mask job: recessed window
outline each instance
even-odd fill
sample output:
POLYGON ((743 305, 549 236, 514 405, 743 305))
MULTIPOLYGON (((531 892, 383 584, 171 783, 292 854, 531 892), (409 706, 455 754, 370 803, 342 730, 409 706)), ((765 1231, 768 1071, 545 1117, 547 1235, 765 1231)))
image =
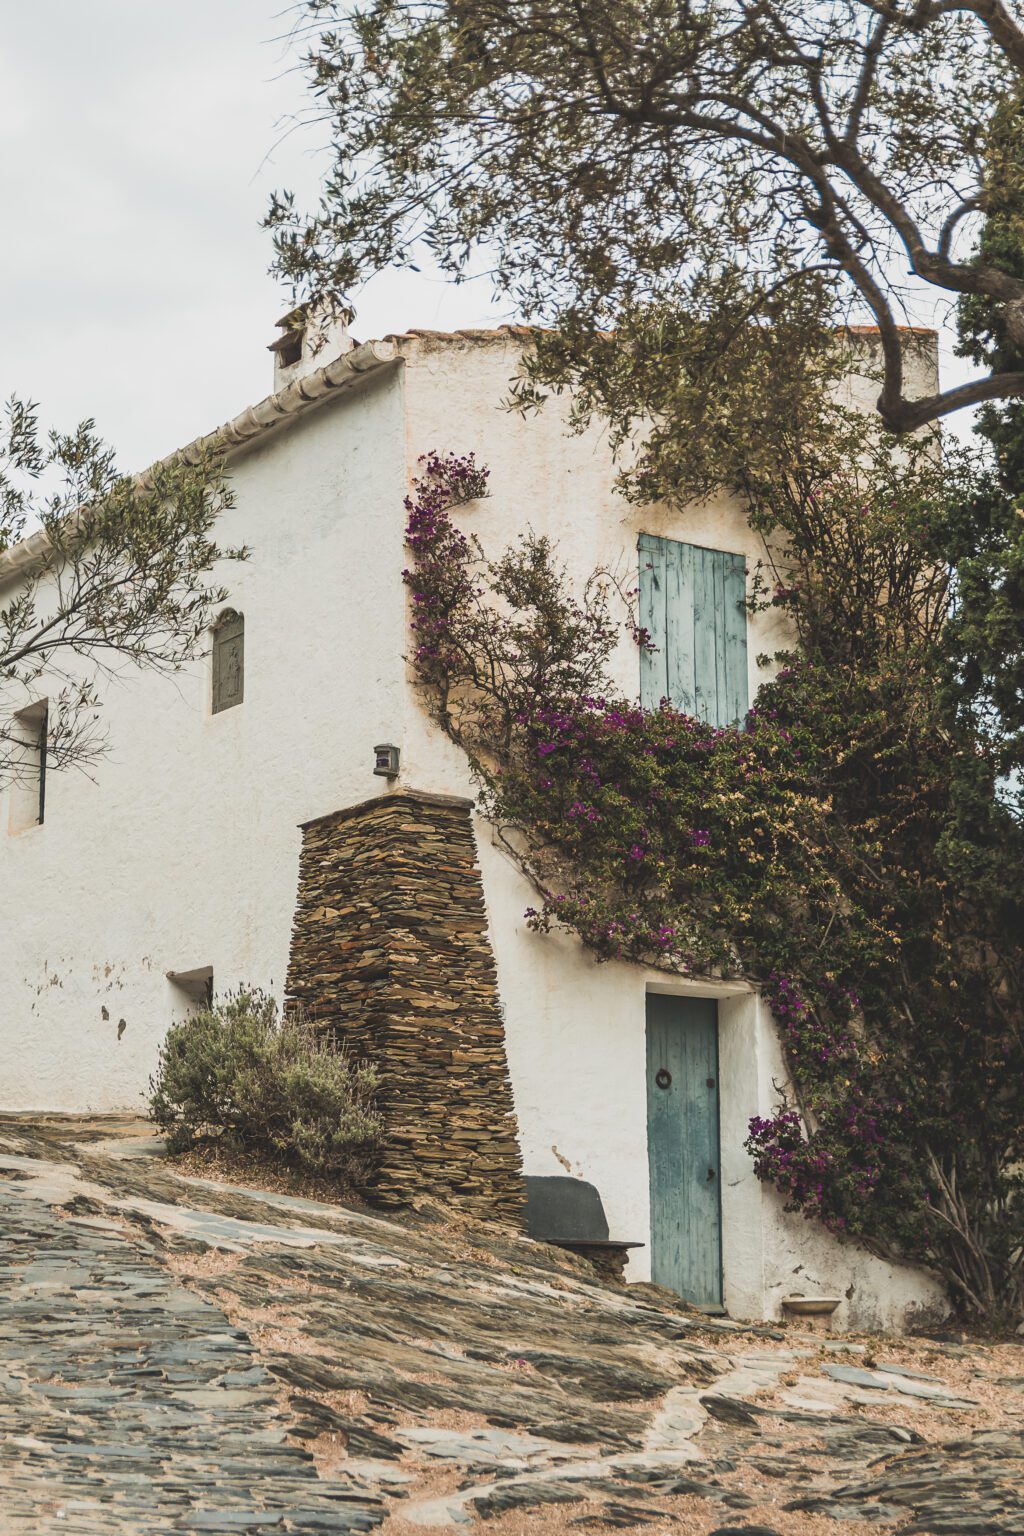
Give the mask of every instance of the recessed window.
POLYGON ((45 814, 47 753, 48 745, 48 703, 43 699, 14 716, 12 735, 12 756, 9 798, 9 832, 17 833, 44 822, 45 814))
POLYGON ((218 713, 242 703, 244 694, 244 620, 242 615, 230 611, 221 616, 214 631, 212 647, 212 713, 218 713))
POLYGON ((211 1006, 214 994, 213 968, 209 965, 180 971, 169 971, 165 974, 173 989, 174 1018, 179 1018, 211 1006))
POLYGON ((283 333, 267 348, 276 356, 275 373, 301 362, 306 328, 306 312, 303 305, 292 311, 277 322, 277 328, 283 333))
POLYGON ((300 361, 302 353, 303 331, 294 331, 288 333, 282 340, 277 350, 279 362, 282 367, 290 366, 300 361))

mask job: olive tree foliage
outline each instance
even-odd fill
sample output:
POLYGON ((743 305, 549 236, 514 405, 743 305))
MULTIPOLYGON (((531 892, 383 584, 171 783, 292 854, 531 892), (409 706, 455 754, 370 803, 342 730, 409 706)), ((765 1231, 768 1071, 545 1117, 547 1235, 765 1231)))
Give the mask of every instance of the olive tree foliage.
POLYGON ((47 704, 47 768, 86 767, 107 749, 101 709, 103 685, 131 667, 173 673, 202 650, 214 610, 228 595, 211 574, 219 560, 245 558, 245 549, 220 549, 211 536, 215 518, 232 500, 216 461, 164 460, 140 479, 117 473, 112 450, 99 439, 90 420, 70 434, 40 431, 35 405, 14 399, 7 403, 0 428, 0 785, 17 780, 25 765, 25 731, 19 715, 45 697, 47 704), (35 543, 14 548, 26 533, 35 543))
MULTIPOLYGON (((1020 0, 304 0, 297 29, 312 84, 315 116, 329 128, 334 160, 316 210, 304 213, 285 192, 270 207, 279 272, 310 299, 333 302, 385 265, 415 264, 423 248, 457 280, 481 257, 521 315, 558 331, 531 363, 535 384, 572 380, 581 396, 577 409, 597 408, 625 433, 641 405, 708 420, 729 448, 729 421, 742 421, 748 451, 751 423, 778 417, 813 394, 837 366, 826 340, 831 323, 851 319, 877 325, 881 341, 879 412, 890 432, 909 432, 964 406, 1024 394, 1024 369, 997 365, 976 381, 917 397, 908 392, 899 327, 916 295, 974 300, 1024 347, 1024 277, 997 249, 973 250, 992 179, 1022 178, 1019 164, 991 174, 989 132, 996 103, 1018 103, 1024 83, 1024 10, 1020 0), (605 331, 614 325, 619 343, 612 356, 605 331)), ((677 440, 676 480, 689 491, 721 476, 721 468, 677 440)))

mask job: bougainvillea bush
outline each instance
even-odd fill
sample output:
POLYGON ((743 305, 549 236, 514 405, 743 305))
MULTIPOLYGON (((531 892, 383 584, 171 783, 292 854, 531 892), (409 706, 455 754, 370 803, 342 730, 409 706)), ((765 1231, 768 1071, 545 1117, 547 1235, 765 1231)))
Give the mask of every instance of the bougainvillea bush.
POLYGON ((777 1021, 794 1088, 772 1116, 751 1121, 748 1145, 759 1176, 779 1188, 790 1207, 887 1257, 920 1260, 942 1274, 961 1310, 990 1316, 1024 1303, 1020 1175, 1024 1090, 1019 936, 1024 929, 1021 827, 998 795, 993 769, 937 683, 947 580, 934 547, 952 489, 949 469, 890 446, 846 419, 825 456, 803 474, 746 488, 753 521, 774 537, 777 567, 759 576, 760 601, 787 609, 799 640, 738 729, 717 729, 668 705, 649 711, 613 694, 607 664, 625 626, 638 646, 651 644, 630 611, 630 597, 597 573, 583 593, 573 593, 550 543, 528 531, 493 562, 451 515, 487 492, 487 472, 471 458, 429 456, 407 505, 414 662, 435 718, 473 763, 486 811, 538 894, 527 916, 535 929, 568 928, 595 953, 695 975, 744 976, 761 986, 777 1021))

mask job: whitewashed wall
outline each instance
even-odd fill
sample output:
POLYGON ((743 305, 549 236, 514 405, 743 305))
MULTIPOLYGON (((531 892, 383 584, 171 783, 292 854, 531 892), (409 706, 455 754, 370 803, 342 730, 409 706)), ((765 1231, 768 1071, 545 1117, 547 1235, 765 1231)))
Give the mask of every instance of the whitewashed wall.
POLYGON ((238 503, 217 529, 223 544, 249 543, 253 559, 224 569, 232 606, 245 614, 245 700, 239 707, 211 715, 209 661, 174 679, 135 675, 104 691, 112 751, 91 780, 76 772, 49 775, 45 825, 9 836, 7 797, 0 795, 0 1107, 98 1111, 139 1107, 164 1031, 186 1002, 165 973, 212 965, 217 990, 247 982, 282 990, 296 890, 301 821, 366 797, 384 782, 372 776, 372 746, 393 734, 403 709, 404 677, 399 636, 403 622, 401 503, 405 482, 400 372, 397 367, 248 452, 232 468, 238 503))

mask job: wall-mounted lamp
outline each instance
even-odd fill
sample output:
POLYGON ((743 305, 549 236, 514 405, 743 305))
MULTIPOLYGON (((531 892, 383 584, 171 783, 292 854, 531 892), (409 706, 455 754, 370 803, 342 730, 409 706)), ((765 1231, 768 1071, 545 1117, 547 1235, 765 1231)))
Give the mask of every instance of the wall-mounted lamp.
POLYGON ((399 774, 400 756, 400 750, 398 746, 391 744, 381 744, 374 747, 375 762, 373 771, 375 775, 394 778, 399 774))

